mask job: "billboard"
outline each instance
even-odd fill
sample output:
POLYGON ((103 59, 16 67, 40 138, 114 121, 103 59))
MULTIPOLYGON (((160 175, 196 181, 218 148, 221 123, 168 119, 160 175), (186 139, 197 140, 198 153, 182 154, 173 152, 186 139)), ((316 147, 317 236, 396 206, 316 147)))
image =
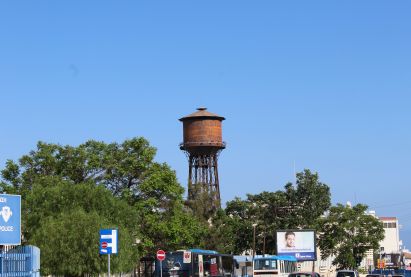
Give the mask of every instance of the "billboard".
POLYGON ((279 230, 276 232, 277 246, 277 256, 293 256, 299 261, 316 261, 316 241, 315 230, 279 230))
POLYGON ((0 245, 21 245, 21 196, 19 195, 0 194, 0 245))

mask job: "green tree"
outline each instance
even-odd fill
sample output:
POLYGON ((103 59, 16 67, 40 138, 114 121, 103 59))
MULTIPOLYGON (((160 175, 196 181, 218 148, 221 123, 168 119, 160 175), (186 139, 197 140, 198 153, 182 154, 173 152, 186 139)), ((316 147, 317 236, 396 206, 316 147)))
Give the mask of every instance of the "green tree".
POLYGON ((18 192, 24 197, 26 192, 30 190, 36 179, 43 176, 58 176, 65 180, 69 180, 75 183, 81 183, 91 181, 108 189, 115 195, 126 199, 131 202, 148 200, 152 198, 161 198, 160 204, 165 207, 175 200, 181 200, 184 189, 176 182, 175 173, 167 165, 154 162, 156 149, 150 146, 147 140, 141 137, 127 140, 120 144, 116 143, 107 144, 102 142, 90 140, 76 147, 41 142, 37 143, 37 150, 23 156, 19 159, 18 164, 10 160, 6 162, 6 167, 2 172, 3 181, 1 186, 4 190, 18 192))
POLYGON ((321 250, 322 259, 324 259, 334 254, 335 258, 333 264, 340 268, 356 268, 357 264, 356 260, 363 258, 367 250, 378 249, 379 243, 384 237, 384 233, 382 224, 378 219, 371 215, 366 214, 367 206, 362 204, 358 204, 352 207, 338 204, 335 206, 331 207, 327 216, 319 220, 319 237, 318 244, 321 250))
POLYGON ((55 177, 43 177, 35 183, 23 202, 23 232, 26 243, 38 246, 42 252, 42 274, 54 274, 72 276, 80 276, 84 274, 96 274, 107 269, 106 260, 98 255, 99 239, 99 228, 118 228, 120 238, 119 255, 113 257, 112 272, 126 272, 131 271, 141 250, 134 244, 136 237, 142 237, 138 227, 138 212, 134 209, 130 209, 129 204, 115 197, 102 186, 96 186, 91 183, 72 184, 71 182, 61 180, 55 177))
MULTIPOLYGON (((131 258, 134 263, 141 255, 152 253, 160 247, 172 250, 200 245, 204 234, 203 226, 184 206, 183 196, 184 190, 177 181, 175 173, 167 164, 154 162, 156 150, 143 138, 134 138, 120 143, 106 143, 90 140, 76 147, 39 142, 36 149, 23 156, 16 162, 9 160, 1 173, 0 192, 20 194, 23 200, 23 223, 24 243, 37 243, 41 247, 43 261, 50 261, 48 272, 52 272, 53 257, 48 256, 53 253, 51 245, 41 239, 40 231, 46 232, 47 228, 59 230, 71 223, 70 216, 77 215, 81 221, 84 241, 89 241, 98 237, 91 237, 95 232, 96 225, 87 228, 87 224, 100 223, 99 227, 104 225, 121 228, 122 239, 129 238, 128 245, 140 241, 134 252, 127 251, 125 246, 121 251, 130 254, 116 269, 121 271, 129 267, 131 258), (115 205, 110 210, 106 205, 115 205)), ((99 271, 103 268, 97 261, 88 267, 83 267, 74 263, 70 268, 59 267, 59 274, 64 271, 74 276, 80 272, 86 273, 99 271)), ((65 234, 57 232, 50 240, 56 241, 65 238, 65 234)), ((60 250, 59 259, 69 259, 66 252, 60 250)), ((91 246, 83 252, 93 255, 96 253, 91 246)))
POLYGON ((234 221, 227 215, 223 209, 216 210, 214 217, 210 218, 209 223, 207 227, 207 233, 205 234, 205 238, 203 246, 206 249, 210 249, 218 251, 221 253, 238 253, 235 248, 235 244, 237 233, 236 234, 237 227, 234 221))
POLYGON ((254 207, 250 201, 240 199, 237 196, 234 200, 227 202, 225 212, 228 217, 228 219, 233 227, 234 236, 232 236, 234 253, 240 253, 247 250, 252 249, 252 240, 253 230, 252 223, 253 225, 253 220, 252 216, 254 207))
POLYGON ((320 182, 318 174, 306 169, 302 172, 297 174, 297 182, 296 187, 290 183, 285 185, 284 190, 280 190, 273 192, 264 192, 254 195, 248 193, 246 201, 237 198, 232 201, 228 202, 225 210, 227 215, 231 215, 232 219, 237 222, 237 238, 234 244, 237 251, 241 252, 252 248, 253 240, 253 229, 252 224, 257 224, 256 229, 256 251, 260 253, 276 254, 276 243, 275 231, 281 229, 292 229, 315 228, 317 221, 320 217, 330 206, 330 194, 329 187, 325 184, 320 182))
POLYGON ((186 201, 186 204, 190 209, 195 216, 200 220, 204 222, 207 222, 213 218, 217 213, 219 203, 215 203, 213 200, 216 192, 210 191, 208 185, 204 184, 200 184, 192 185, 188 184, 191 186, 193 196, 195 196, 195 199, 189 200, 186 201))
POLYGON ((297 183, 295 188, 290 182, 285 187, 285 191, 290 209, 290 219, 288 228, 315 228, 317 224, 317 220, 328 210, 331 205, 331 196, 329 186, 319 181, 318 173, 313 173, 306 168, 303 172, 297 173, 296 183, 297 183))

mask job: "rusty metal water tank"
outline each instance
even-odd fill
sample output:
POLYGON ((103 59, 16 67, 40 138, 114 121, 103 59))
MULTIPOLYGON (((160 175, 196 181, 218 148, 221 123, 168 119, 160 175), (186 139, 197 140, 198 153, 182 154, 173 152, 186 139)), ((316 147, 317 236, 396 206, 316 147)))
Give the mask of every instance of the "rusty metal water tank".
POLYGON ((202 107, 197 109, 198 111, 187 116, 178 119, 183 122, 183 143, 180 144, 180 149, 190 152, 201 152, 216 151, 226 148, 222 138, 222 122, 226 118, 209 112, 204 108, 202 107))

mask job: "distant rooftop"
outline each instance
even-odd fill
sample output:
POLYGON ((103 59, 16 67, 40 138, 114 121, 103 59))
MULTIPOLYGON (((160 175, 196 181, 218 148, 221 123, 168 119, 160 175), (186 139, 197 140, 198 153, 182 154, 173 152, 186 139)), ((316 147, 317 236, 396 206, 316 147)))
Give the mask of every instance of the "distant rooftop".
POLYGON ((407 259, 411 259, 411 253, 407 252, 403 252, 404 257, 407 259))
POLYGON ((378 218, 382 221, 390 221, 397 220, 397 218, 395 217, 380 217, 378 218))

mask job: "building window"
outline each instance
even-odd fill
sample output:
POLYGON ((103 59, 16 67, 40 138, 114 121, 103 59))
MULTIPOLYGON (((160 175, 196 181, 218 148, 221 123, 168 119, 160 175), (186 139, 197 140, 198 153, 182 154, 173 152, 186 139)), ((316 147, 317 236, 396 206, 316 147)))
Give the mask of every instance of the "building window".
POLYGON ((388 222, 390 223, 384 222, 383 224, 383 228, 396 228, 396 222, 388 222))

